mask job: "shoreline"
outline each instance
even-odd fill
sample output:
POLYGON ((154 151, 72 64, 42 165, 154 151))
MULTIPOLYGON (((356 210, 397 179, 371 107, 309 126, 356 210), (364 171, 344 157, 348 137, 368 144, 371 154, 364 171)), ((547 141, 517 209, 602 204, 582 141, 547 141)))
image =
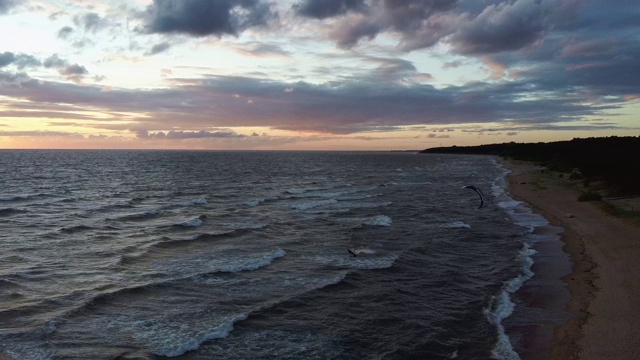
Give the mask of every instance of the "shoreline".
MULTIPOLYGON (((577 202, 578 190, 567 185, 569 181, 547 172, 542 172, 542 168, 531 163, 510 161, 501 159, 502 164, 511 171, 507 176, 509 193, 511 197, 526 204, 549 221, 550 225, 562 228, 560 239, 564 253, 568 254, 571 266, 569 275, 557 274, 571 294, 564 310, 568 316, 560 325, 555 326, 551 343, 546 345, 549 359, 640 359, 640 325, 637 320, 640 316, 640 228, 605 213, 591 202, 577 202)), ((550 268, 545 269, 540 265, 539 271, 546 271, 552 276, 557 269, 550 268)), ((536 350, 537 345, 531 345, 529 351, 536 350)), ((543 308, 554 305, 542 304, 543 308)), ((531 333, 536 336, 535 328, 531 333)))

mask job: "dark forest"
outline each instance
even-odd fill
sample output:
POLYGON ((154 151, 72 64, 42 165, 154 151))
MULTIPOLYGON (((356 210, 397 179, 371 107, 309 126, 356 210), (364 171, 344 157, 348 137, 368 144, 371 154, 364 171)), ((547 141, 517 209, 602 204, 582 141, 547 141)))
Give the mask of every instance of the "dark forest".
POLYGON ((606 184, 610 195, 618 196, 625 195, 640 195, 640 137, 613 137, 576 138, 572 140, 542 143, 518 143, 514 142, 473 146, 459 146, 431 148, 420 152, 425 153, 473 154, 494 155, 509 159, 528 161, 547 167, 551 170, 570 173, 579 173, 588 181, 600 180, 606 184))

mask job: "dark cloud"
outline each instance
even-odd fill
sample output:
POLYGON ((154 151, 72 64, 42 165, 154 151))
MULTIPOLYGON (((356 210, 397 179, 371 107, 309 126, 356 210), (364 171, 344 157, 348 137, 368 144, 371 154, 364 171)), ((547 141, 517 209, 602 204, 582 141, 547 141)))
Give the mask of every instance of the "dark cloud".
POLYGON ((73 32, 74 31, 72 27, 66 26, 65 26, 58 31, 57 36, 58 38, 63 39, 67 39, 73 32))
POLYGON ((531 85, 527 82, 512 82, 503 84, 479 83, 462 87, 435 88, 427 85, 406 86, 362 81, 337 82, 319 85, 301 82, 293 84, 269 80, 237 77, 213 77, 191 81, 181 78, 179 87, 153 90, 104 90, 98 87, 30 81, 14 87, 0 87, 0 95, 56 106, 67 104, 96 111, 100 108, 109 113, 145 113, 145 117, 131 119, 131 123, 99 127, 113 129, 141 129, 158 132, 177 127, 187 129, 242 126, 265 126, 279 129, 341 134, 376 131, 382 129, 398 129, 402 126, 428 124, 452 124, 505 122, 511 124, 519 123, 521 128, 531 124, 551 126, 559 122, 578 121, 589 115, 596 115, 619 107, 620 103, 592 105, 586 104, 580 95, 531 98, 531 85))
POLYGON ((294 8, 298 14, 307 17, 319 19, 323 19, 347 13, 349 11, 361 11, 365 9, 364 0, 305 0, 304 2, 294 5, 294 8))
POLYGON ((465 54, 479 54, 492 53, 509 50, 516 50, 528 45, 541 38, 548 25, 545 20, 545 16, 549 11, 545 1, 535 0, 518 0, 513 3, 503 3, 488 6, 485 10, 472 20, 459 32, 453 37, 453 43, 459 52, 465 54))
POLYGON ((46 68, 52 68, 57 69, 60 74, 65 76, 68 79, 76 82, 80 82, 84 76, 88 74, 88 70, 84 66, 77 64, 71 64, 66 60, 61 58, 56 54, 55 54, 44 60, 43 65, 46 68))
POLYGON ((341 47, 353 47, 363 38, 373 39, 379 34, 385 32, 392 32, 400 34, 401 47, 410 50, 434 45, 440 38, 449 34, 455 27, 452 20, 443 21, 442 19, 430 20, 455 9, 458 4, 458 0, 372 0, 369 7, 365 11, 341 20, 336 29, 332 32, 332 36, 341 47))
POLYGON ((58 68, 66 66, 68 63, 67 61, 62 59, 56 54, 54 54, 44 60, 43 64, 45 68, 58 68))
POLYGON ((87 69, 83 66, 76 64, 72 64, 66 66, 60 70, 60 73, 64 75, 71 76, 85 75, 88 73, 87 69))
POLYGON ((155 55, 168 50, 171 46, 172 45, 168 42, 162 42, 153 46, 149 51, 144 54, 150 56, 155 55))
POLYGON ((103 29, 107 28, 109 25, 109 21, 98 14, 94 12, 89 12, 84 14, 75 16, 73 20, 75 25, 81 28, 85 31, 94 33, 103 29))
POLYGON ((18 0, 0 0, 0 14, 6 13, 8 10, 16 5, 21 1, 18 0))
POLYGON ((0 68, 11 65, 15 65, 19 69, 23 69, 27 67, 35 67, 41 65, 40 61, 34 57, 30 55, 22 54, 15 54, 11 52, 4 52, 0 54, 0 68))
POLYGON ((270 5, 259 0, 154 0, 153 4, 148 7, 144 15, 145 21, 144 31, 150 33, 181 33, 196 36, 219 35, 237 35, 244 30, 251 27, 266 25, 268 21, 276 16, 271 10, 270 5))
POLYGON ((0 53, 0 67, 3 67, 8 65, 14 62, 15 60, 15 56, 13 53, 9 52, 3 52, 5 53, 0 53))

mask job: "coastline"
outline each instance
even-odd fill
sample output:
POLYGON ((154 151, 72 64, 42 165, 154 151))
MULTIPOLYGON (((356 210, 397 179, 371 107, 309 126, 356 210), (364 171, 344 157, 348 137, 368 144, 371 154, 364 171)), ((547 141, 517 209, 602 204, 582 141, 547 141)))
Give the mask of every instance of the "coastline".
MULTIPOLYGON (((566 305, 567 320, 555 327, 548 354, 549 359, 640 359, 640 325, 637 320, 640 316, 640 228, 605 213, 591 202, 577 202, 578 190, 567 185, 567 180, 542 171, 543 168, 530 163, 501 160, 503 165, 512 171, 507 175, 509 193, 512 198, 524 202, 549 221, 551 226, 557 226, 565 230, 559 235, 565 252, 570 256, 571 268, 569 275, 559 274, 570 293, 570 299, 566 305)), ((553 274, 556 269, 546 269, 553 274)))

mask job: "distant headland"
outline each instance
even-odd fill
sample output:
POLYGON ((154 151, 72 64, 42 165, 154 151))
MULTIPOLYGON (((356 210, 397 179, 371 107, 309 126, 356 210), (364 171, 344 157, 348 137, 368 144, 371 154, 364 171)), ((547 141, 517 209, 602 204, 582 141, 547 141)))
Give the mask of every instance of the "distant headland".
POLYGON ((640 161, 637 156, 640 152, 640 137, 612 137, 575 138, 569 141, 562 141, 543 143, 518 143, 514 142, 473 146, 459 146, 428 148, 419 153, 474 154, 495 155, 506 158, 533 162, 555 171, 567 172, 581 177, 587 182, 602 180, 606 185, 610 196, 640 195, 640 161))

